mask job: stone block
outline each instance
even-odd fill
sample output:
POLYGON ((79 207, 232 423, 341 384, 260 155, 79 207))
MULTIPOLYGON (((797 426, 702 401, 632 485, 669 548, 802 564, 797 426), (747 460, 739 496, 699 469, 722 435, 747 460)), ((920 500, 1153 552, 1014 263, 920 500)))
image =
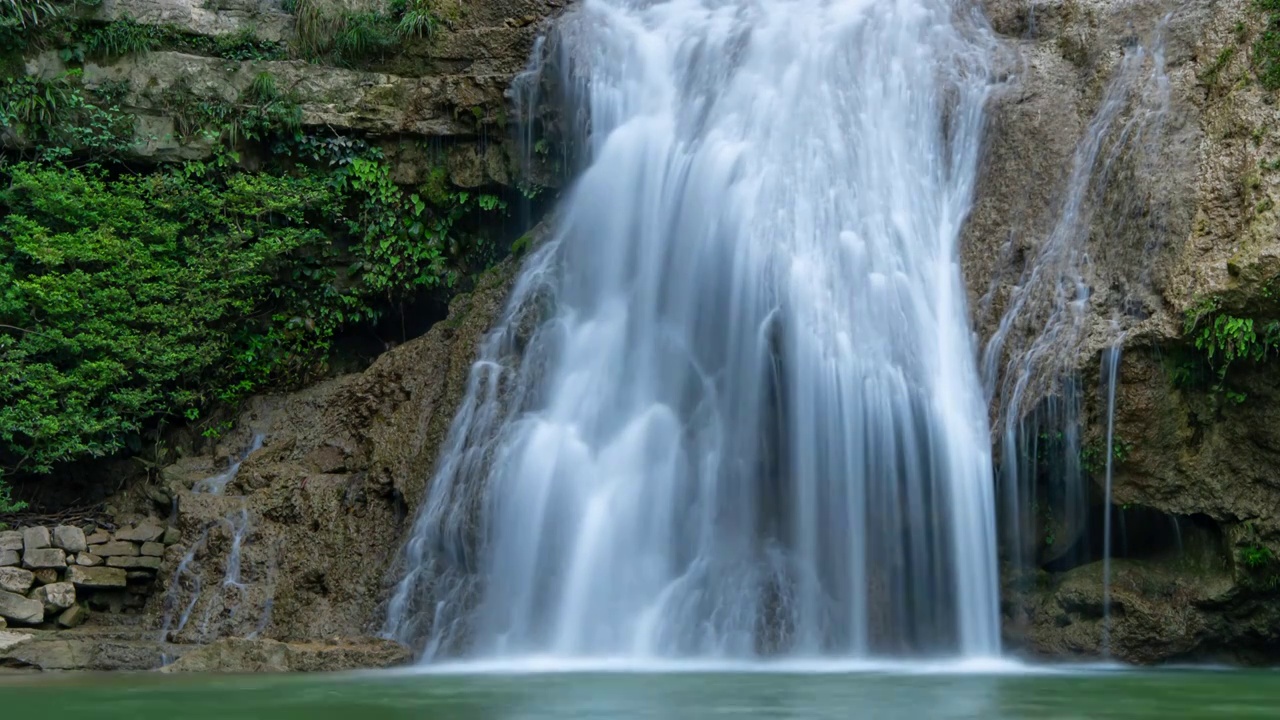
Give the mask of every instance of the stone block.
POLYGON ((81 589, 100 589, 123 588, 127 586, 127 578, 126 573, 123 569, 103 567, 92 567, 74 566, 67 569, 67 581, 81 589))
POLYGON ((54 547, 61 548, 69 553, 77 553, 87 550, 86 536, 80 528, 72 526, 56 526, 52 532, 52 542, 54 547))
POLYGON ((142 544, 140 549, 141 555, 146 556, 162 557, 164 553, 165 547, 162 543, 156 542, 147 542, 142 544))
POLYGON ((41 602, 46 615, 56 615, 75 604, 76 596, 74 585, 68 582, 60 582, 35 588, 29 595, 30 598, 41 602))
POLYGON ((76 555, 76 564, 82 566, 89 566, 87 567, 98 566, 104 564, 104 559, 97 555, 86 552, 76 555))
POLYGON ((51 544, 50 534, 48 528, 36 526, 22 529, 23 544, 26 551, 49 548, 51 544))
POLYGON ((0 590, 24 595, 29 591, 35 580, 33 572, 13 567, 0 568, 0 590))
POLYGON ((111 536, 106 530, 98 529, 93 532, 86 537, 86 541, 87 545, 98 545, 105 544, 111 541, 111 536))
POLYGON ((156 557, 140 556, 133 557, 129 556, 113 556, 106 559, 107 566, 113 568, 138 569, 143 569, 158 570, 162 562, 161 558, 156 557))
POLYGON ((24 545, 22 533, 18 531, 0 531, 0 550, 22 551, 24 545))
POLYGON ((15 566, 19 564, 21 557, 18 551, 14 550, 0 550, 0 567, 15 566))
POLYGON ((117 541, 140 542, 153 542, 160 539, 164 533, 164 529, 150 520, 147 520, 135 527, 126 527, 115 532, 113 537, 117 541))
POLYGON ((59 577, 58 570, 54 568, 43 568, 32 570, 34 576, 36 585, 52 584, 59 581, 59 577))
POLYGON ((17 594, 4 591, 0 591, 0 616, 12 622, 27 624, 37 624, 43 621, 44 615, 44 608, 42 603, 17 594))
POLYGON ((47 568, 58 569, 67 567, 65 553, 62 549, 54 548, 41 548, 39 549, 28 549, 23 553, 23 567, 34 569, 47 568))
POLYGON ((94 547, 93 554, 103 557, 118 556, 135 556, 139 554, 139 549, 138 545, 127 541, 115 541, 94 547))
POLYGON ((88 617, 89 611, 85 605, 81 604, 75 604, 65 610, 58 616, 56 621, 59 626, 65 628, 73 628, 83 624, 88 617))
POLYGON ((170 527, 165 530, 162 540, 163 544, 167 546, 176 544, 181 541, 181 532, 175 527, 170 527))

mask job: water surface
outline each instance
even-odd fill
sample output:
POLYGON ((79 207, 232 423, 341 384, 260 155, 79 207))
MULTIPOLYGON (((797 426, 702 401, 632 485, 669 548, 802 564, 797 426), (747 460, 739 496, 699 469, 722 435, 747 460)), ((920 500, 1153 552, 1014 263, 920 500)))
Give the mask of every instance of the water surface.
POLYGON ((1280 679, 1274 672, 1190 670, 1138 671, 933 672, 926 669, 914 672, 633 672, 479 673, 219 676, 99 675, 0 676, 0 704, 6 717, 91 717, 97 720, 165 718, 309 718, 399 718, 465 720, 512 720, 753 718, 1008 719, 1273 718, 1280 716, 1280 679))

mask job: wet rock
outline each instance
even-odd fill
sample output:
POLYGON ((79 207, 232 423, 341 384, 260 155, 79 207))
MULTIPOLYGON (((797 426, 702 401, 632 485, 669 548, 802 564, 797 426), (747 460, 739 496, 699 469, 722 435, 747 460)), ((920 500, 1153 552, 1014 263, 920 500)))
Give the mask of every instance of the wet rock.
POLYGON ((165 673, 194 672, 328 672, 365 668, 383 668, 404 665, 411 661, 412 655, 408 648, 394 641, 376 638, 341 640, 334 643, 290 643, 261 639, 226 638, 188 652, 179 661, 160 669, 165 673))
POLYGON ((62 549, 52 548, 43 548, 41 549, 29 549, 24 552, 22 563, 24 567, 31 569, 61 569, 67 566, 65 553, 62 549))
POLYGON ((44 615, 44 607, 41 602, 16 594, 5 591, 0 591, 0 616, 4 617, 11 622, 26 624, 37 624, 43 621, 44 615))
POLYGON ((33 572, 17 568, 3 566, 0 570, 0 590, 25 595, 33 585, 35 580, 33 572))
POLYGON ((162 557, 164 553, 165 547, 162 543, 156 542, 146 542, 141 545, 140 551, 141 555, 147 556, 162 557))
POLYGON ((80 528, 71 526, 56 526, 52 532, 52 543, 54 547, 61 548, 68 553, 78 553, 87 549, 86 536, 80 528))
POLYGON ((51 540, 49 530, 44 527, 36 526, 22 529, 23 549, 27 551, 49 548, 51 544, 51 540))
POLYGON ((81 604, 76 604, 69 607, 59 614, 56 620, 58 626, 65 628, 72 628, 77 627, 82 624, 88 619, 89 611, 85 605, 81 604))
POLYGON ((17 566, 20 562, 20 556, 17 550, 0 550, 0 567, 17 566))
MULTIPOLYGON (((149 521, 145 521, 134 528, 124 528, 114 533, 114 540, 140 543, 156 541, 162 537, 164 533, 164 529, 153 522, 149 521)), ((108 553, 100 553, 105 555, 108 553)))
POLYGON ((162 559, 158 557, 142 556, 114 556, 106 558, 106 565, 111 568, 139 569, 142 568, 153 570, 158 570, 162 563, 162 559))
POLYGON ((0 638, 0 667, 13 667, 47 671, 83 670, 94 671, 122 670, 129 671, 144 671, 158 667, 166 656, 180 655, 186 648, 162 644, 149 639, 132 639, 113 633, 94 634, 87 631, 87 626, 72 630, 30 630, 20 634, 22 639, 8 642, 0 638))
POLYGON ((76 602, 76 592, 73 584, 69 582, 59 582, 39 587, 32 591, 29 597, 42 603, 46 615, 54 615, 71 606, 76 602))
POLYGON ((124 588, 127 584, 127 575, 123 569, 104 567, 90 567, 74 566, 67 569, 67 581, 82 589, 99 589, 124 588))
POLYGON ((94 531, 86 537, 86 542, 89 546, 106 544, 111 541, 111 535, 104 530, 100 529, 94 531))
POLYGON ((77 565, 90 567, 102 565, 104 563, 104 559, 97 555, 86 552, 76 555, 76 563, 77 565))
POLYGON ((139 554, 139 546, 133 542, 121 541, 113 541, 94 548, 93 554, 103 557, 120 556, 135 556, 139 554))
POLYGON ((19 551, 23 550, 24 546, 23 536, 21 532, 17 531, 0 531, 0 550, 19 551))

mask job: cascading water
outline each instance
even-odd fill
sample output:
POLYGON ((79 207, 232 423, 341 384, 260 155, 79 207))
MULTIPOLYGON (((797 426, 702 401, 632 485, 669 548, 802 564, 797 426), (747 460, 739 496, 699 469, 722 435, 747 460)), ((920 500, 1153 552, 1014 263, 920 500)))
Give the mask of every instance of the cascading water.
POLYGON ((588 0, 560 27, 571 85, 589 117, 588 165, 563 206, 557 236, 528 260, 502 323, 487 342, 404 555, 405 573, 390 602, 386 632, 424 648, 424 656, 552 654, 563 656, 673 656, 995 654, 999 648, 992 481, 986 409, 978 376, 956 246, 974 186, 987 78, 988 33, 973 10, 941 0, 588 0))

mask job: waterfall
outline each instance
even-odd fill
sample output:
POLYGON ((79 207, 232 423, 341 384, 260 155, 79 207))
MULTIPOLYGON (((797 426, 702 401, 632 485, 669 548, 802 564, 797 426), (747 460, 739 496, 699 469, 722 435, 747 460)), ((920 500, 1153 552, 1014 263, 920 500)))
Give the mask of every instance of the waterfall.
POLYGON ((943 0, 585 0, 558 27, 560 85, 581 104, 572 110, 585 167, 560 208, 555 236, 527 260, 503 317, 485 344, 402 557, 404 573, 389 602, 385 632, 420 648, 426 659, 457 656, 674 657, 989 655, 999 652, 993 485, 987 415, 957 255, 958 234, 971 204, 988 85, 989 34, 976 10, 943 0))

